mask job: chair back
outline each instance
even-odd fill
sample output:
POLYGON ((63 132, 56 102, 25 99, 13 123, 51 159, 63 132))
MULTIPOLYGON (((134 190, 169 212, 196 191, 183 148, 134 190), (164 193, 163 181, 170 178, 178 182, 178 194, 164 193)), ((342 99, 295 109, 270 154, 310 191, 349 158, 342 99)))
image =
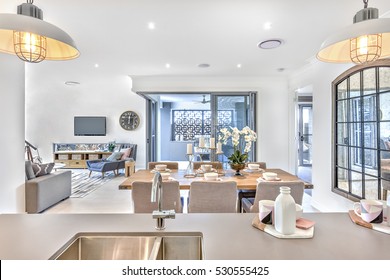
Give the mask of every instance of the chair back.
MULTIPOLYGON (((148 181, 134 181, 132 184, 132 197, 134 208, 134 213, 151 213, 159 208, 157 202, 151 202, 151 196, 152 182, 148 181)), ((182 207, 180 195, 180 187, 178 181, 170 181, 166 182, 162 181, 162 210, 169 210, 174 209, 176 213, 182 213, 182 207)), ((158 192, 157 194, 157 201, 158 199, 158 192)))
POLYGON ((148 169, 154 169, 156 165, 161 164, 167 165, 167 168, 170 169, 179 169, 178 164, 179 166, 178 162, 149 162, 148 165, 148 169))
POLYGON ((212 165, 212 168, 216 169, 219 170, 217 169, 222 169, 222 163, 220 162, 193 162, 193 169, 196 170, 200 168, 201 166, 201 165, 205 164, 212 165))
POLYGON ((304 189, 304 181, 282 181, 284 182, 278 181, 262 181, 257 184, 256 194, 254 200, 254 202, 250 209, 250 212, 259 212, 259 204, 258 206, 260 200, 275 200, 280 193, 280 187, 285 186, 290 187, 291 191, 291 195, 294 199, 296 203, 302 205, 304 189))
POLYGON ((195 181, 191 182, 189 196, 188 213, 237 213, 237 183, 232 181, 218 182, 195 181))

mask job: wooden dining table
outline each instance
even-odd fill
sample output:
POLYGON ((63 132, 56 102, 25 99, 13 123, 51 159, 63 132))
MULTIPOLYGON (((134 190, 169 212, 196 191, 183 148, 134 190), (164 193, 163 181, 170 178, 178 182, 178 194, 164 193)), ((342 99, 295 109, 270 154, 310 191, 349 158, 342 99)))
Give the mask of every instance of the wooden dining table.
MULTIPOLYGON (((246 170, 241 171, 242 176, 235 176, 235 170, 223 170, 223 174, 220 174, 218 178, 219 181, 235 181, 237 184, 237 189, 242 190, 250 190, 255 191, 257 186, 258 180, 262 180, 262 173, 265 172, 272 172, 277 173, 277 177, 282 181, 303 181, 296 176, 281 169, 267 169, 262 172, 260 171, 256 171, 246 170)), ((205 179, 201 174, 197 174, 197 176, 193 178, 189 178, 185 177, 186 170, 170 170, 170 176, 169 180, 174 180, 179 181, 180 189, 184 190, 188 190, 190 188, 191 182, 196 181, 201 181, 205 179)), ((154 170, 138 170, 129 177, 124 182, 119 185, 119 189, 131 189, 133 181, 152 181, 154 176, 155 172, 154 170)), ((312 188, 312 184, 305 182, 305 188, 312 188)))

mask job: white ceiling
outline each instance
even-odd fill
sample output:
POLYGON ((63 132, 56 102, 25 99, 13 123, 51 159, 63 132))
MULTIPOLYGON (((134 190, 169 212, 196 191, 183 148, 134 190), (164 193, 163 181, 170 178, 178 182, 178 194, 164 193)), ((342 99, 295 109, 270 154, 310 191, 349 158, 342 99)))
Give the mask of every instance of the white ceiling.
MULTIPOLYGON (((100 75, 172 75, 176 76, 185 75, 197 76, 201 75, 220 76, 252 76, 287 75, 311 62, 324 39, 339 29, 351 24, 354 14, 363 7, 363 0, 330 0, 326 1, 312 0, 131 0, 35 0, 34 4, 43 10, 44 20, 58 26, 72 36, 82 55, 78 59, 66 62, 50 62, 46 61, 30 67, 35 71, 44 71, 48 78, 65 81, 74 80, 82 83, 92 79, 98 79, 100 75), (273 38, 280 38, 285 42, 281 47, 271 50, 262 50, 257 47, 258 42, 273 38), (196 66, 201 63, 210 63, 210 68, 200 68, 196 66), (148 22, 155 22, 155 30, 148 29, 148 22), (271 30, 264 30, 263 26, 267 22, 271 23, 271 30), (93 66, 99 63, 99 69, 93 66), (164 66, 170 63, 170 69, 164 66), (242 68, 237 68, 237 64, 241 64, 242 68), (286 70, 278 71, 281 67, 286 70)), ((16 7, 26 0, 5 0, 0 2, 0 13, 16 13, 16 7)), ((386 13, 390 15, 390 0, 371 0, 368 5, 378 8, 380 16, 386 13)))

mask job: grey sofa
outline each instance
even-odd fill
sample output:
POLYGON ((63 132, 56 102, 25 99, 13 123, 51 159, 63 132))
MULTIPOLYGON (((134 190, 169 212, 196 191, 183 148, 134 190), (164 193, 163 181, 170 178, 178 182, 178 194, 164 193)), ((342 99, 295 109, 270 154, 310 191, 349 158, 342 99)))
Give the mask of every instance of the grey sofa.
MULTIPOLYGON (((41 212, 59 202, 67 198, 71 195, 71 170, 61 170, 49 174, 30 179, 26 175, 25 190, 25 205, 27 213, 37 213, 41 212)), ((25 165, 28 165, 27 161, 25 165)))

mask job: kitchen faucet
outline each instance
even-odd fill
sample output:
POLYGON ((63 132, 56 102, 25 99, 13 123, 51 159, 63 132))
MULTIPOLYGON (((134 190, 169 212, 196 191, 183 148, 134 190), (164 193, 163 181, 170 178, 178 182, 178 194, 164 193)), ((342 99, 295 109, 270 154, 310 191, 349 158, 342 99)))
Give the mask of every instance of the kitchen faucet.
POLYGON ((153 219, 156 219, 157 222, 156 227, 157 230, 161 230, 165 229, 165 219, 167 218, 174 219, 175 217, 175 210, 162 210, 162 192, 163 194, 162 185, 162 178, 160 173, 156 172, 153 179, 151 194, 151 202, 156 202, 157 199, 158 209, 159 210, 154 210, 152 214, 153 219), (158 200, 157 197, 157 191, 158 193, 158 200))

